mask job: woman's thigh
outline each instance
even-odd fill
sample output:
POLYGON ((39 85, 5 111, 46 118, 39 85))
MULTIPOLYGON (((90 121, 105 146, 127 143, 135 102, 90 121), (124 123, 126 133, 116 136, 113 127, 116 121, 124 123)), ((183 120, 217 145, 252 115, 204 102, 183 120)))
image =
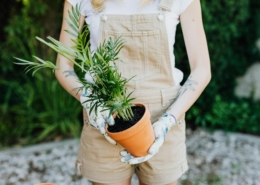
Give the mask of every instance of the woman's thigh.
MULTIPOLYGON (((177 185, 177 181, 174 181, 175 182, 173 182, 165 185, 177 185)), ((139 185, 148 185, 146 184, 145 184, 139 181, 139 185)))
POLYGON ((100 183, 92 182, 92 185, 130 185, 131 183, 131 178, 129 178, 120 182, 107 184, 103 183, 100 183))

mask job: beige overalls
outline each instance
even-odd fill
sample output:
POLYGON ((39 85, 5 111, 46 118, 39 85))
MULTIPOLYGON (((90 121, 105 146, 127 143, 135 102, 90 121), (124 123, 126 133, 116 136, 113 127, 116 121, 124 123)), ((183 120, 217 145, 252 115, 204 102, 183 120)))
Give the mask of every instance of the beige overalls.
MULTIPOLYGON (((103 14, 100 19, 99 44, 110 37, 121 36, 126 41, 124 47, 120 52, 119 57, 124 62, 117 62, 117 66, 123 77, 129 78, 135 76, 127 85, 129 92, 134 91, 132 96, 136 98, 133 103, 137 102, 146 104, 150 110, 152 122, 155 122, 169 107, 173 102, 180 87, 174 84, 173 75, 170 60, 170 55, 167 32, 163 13, 156 14, 122 15, 111 15, 103 14)), ((188 168, 186 157, 185 132, 185 123, 184 118, 181 118, 176 126, 171 129, 168 133, 165 141, 159 152, 148 161, 137 165, 135 168, 131 165, 120 162, 121 157, 119 153, 124 148, 118 144, 115 146, 111 144, 101 135, 99 131, 91 127, 87 122, 87 115, 84 110, 84 127, 82 132, 78 157, 76 164, 82 175, 94 182, 105 183, 115 183, 127 179, 133 174, 134 170, 142 182, 148 185, 160 185, 169 183, 178 179, 188 168)), ((171 11, 172 4, 174 0, 162 0, 158 6, 163 11, 171 11)), ((103 12, 105 4, 93 10, 97 13, 103 12)))

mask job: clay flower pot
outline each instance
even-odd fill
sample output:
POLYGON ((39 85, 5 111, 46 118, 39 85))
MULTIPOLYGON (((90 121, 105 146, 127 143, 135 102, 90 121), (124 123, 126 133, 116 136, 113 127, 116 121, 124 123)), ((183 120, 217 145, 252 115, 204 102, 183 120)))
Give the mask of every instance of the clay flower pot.
POLYGON ((120 132, 116 132, 112 133, 108 131, 107 126, 106 130, 108 135, 122 146, 129 152, 134 156, 139 157, 147 155, 150 147, 153 143, 155 139, 154 133, 150 119, 150 113, 148 109, 145 105, 141 104, 134 104, 137 106, 142 106, 146 109, 145 110, 143 117, 134 125, 126 130, 120 132))

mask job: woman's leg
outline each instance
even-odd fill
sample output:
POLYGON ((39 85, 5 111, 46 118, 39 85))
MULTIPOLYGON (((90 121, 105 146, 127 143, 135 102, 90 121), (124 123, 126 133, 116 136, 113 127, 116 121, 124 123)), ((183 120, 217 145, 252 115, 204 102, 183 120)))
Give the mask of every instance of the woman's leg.
POLYGON ((120 182, 107 184, 103 183, 100 183, 92 182, 92 185, 130 185, 131 183, 131 178, 129 178, 120 182))
MULTIPOLYGON (((167 184, 165 185, 177 185, 177 181, 174 181, 174 182, 167 184)), ((147 185, 143 183, 142 183, 139 179, 139 185, 147 185)))

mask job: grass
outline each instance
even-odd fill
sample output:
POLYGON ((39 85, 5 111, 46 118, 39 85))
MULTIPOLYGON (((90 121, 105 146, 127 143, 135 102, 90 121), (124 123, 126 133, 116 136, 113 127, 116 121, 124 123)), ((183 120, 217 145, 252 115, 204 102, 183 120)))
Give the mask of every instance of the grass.
POLYGON ((1 80, 0 84, 5 90, 4 100, 0 107, 1 111, 0 124, 0 134, 1 132, 0 148, 4 148, 8 146, 19 145, 24 145, 38 143, 40 142, 54 140, 58 138, 75 137, 79 136, 81 128, 81 113, 82 107, 79 102, 66 92, 58 83, 52 74, 45 73, 44 75, 36 75, 36 79, 24 76, 24 85, 17 82, 11 82, 1 80))

